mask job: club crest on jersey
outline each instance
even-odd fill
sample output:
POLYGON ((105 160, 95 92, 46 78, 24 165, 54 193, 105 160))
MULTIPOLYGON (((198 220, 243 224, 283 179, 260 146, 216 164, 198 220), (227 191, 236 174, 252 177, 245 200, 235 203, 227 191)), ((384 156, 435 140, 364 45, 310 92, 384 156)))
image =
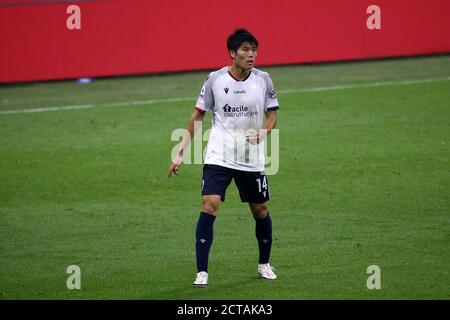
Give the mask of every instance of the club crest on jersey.
POLYGON ((227 94, 229 90, 229 88, 224 88, 225 93, 227 94))

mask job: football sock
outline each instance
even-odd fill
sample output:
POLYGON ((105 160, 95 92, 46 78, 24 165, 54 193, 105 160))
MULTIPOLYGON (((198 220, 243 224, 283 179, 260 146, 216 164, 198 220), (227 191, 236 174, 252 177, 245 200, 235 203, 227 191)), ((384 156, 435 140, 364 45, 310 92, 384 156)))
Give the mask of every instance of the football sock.
POLYGON ((265 264, 269 262, 270 255, 272 242, 272 221, 268 212, 267 215, 264 219, 256 219, 255 217, 256 226, 255 230, 259 248, 259 264, 265 264))
POLYGON ((196 252, 197 266, 198 272, 203 271, 207 272, 208 264, 208 258, 211 245, 213 241, 213 224, 216 217, 210 214, 201 211, 198 221, 196 231, 196 252))

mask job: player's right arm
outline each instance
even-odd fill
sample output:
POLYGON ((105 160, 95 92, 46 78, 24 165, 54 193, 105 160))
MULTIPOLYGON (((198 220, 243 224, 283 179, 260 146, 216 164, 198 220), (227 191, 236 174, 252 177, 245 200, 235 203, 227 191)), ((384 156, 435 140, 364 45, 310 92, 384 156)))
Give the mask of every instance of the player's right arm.
POLYGON ((201 89, 199 96, 195 105, 196 106, 188 122, 182 141, 178 150, 168 170, 168 175, 170 178, 173 174, 177 175, 178 171, 183 159, 183 155, 192 138, 195 134, 195 131, 201 126, 195 125, 196 121, 202 121, 206 112, 211 110, 211 109, 214 104, 214 97, 212 89, 212 82, 211 73, 205 80, 201 89))
POLYGON ((191 115, 188 122, 182 141, 172 162, 168 170, 168 177, 170 177, 174 174, 177 175, 178 171, 183 159, 184 152, 189 144, 193 136, 195 135, 196 131, 199 127, 198 124, 196 127, 195 122, 198 121, 202 121, 204 117, 205 113, 204 111, 196 108, 191 115))

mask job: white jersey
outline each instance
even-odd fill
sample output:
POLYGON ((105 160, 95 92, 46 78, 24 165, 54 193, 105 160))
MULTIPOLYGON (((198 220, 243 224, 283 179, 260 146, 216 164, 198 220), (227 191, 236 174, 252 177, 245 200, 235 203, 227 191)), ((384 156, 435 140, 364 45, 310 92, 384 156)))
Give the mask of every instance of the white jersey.
POLYGON ((217 71, 210 73, 204 83, 196 104, 198 110, 212 112, 212 128, 205 155, 205 164, 213 164, 244 171, 264 171, 265 158, 264 153, 264 141, 254 145, 246 141, 246 135, 252 130, 257 130, 262 128, 264 121, 264 112, 279 109, 278 102, 271 78, 269 74, 254 68, 246 79, 240 81, 235 79, 231 74, 227 66, 217 71))

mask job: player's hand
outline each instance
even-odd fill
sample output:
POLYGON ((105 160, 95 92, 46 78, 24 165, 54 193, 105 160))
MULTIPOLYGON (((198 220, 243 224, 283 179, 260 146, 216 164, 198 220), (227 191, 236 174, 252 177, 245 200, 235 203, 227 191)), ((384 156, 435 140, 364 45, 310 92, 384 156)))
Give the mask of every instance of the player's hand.
POLYGON ((178 175, 180 164, 181 166, 182 161, 182 157, 181 155, 177 155, 175 159, 174 159, 169 167, 168 172, 168 177, 171 177, 173 174, 178 175))
POLYGON ((171 177, 173 174, 178 175, 179 169, 179 165, 178 165, 174 163, 172 163, 169 168, 168 171, 168 177, 171 177))
POLYGON ((260 140, 259 135, 258 133, 253 133, 246 136, 246 141, 251 143, 252 144, 259 144, 260 140))
POLYGON ((265 135, 265 130, 261 130, 257 131, 256 130, 254 131, 249 133, 246 137, 246 141, 254 145, 258 144, 264 139, 265 135))

